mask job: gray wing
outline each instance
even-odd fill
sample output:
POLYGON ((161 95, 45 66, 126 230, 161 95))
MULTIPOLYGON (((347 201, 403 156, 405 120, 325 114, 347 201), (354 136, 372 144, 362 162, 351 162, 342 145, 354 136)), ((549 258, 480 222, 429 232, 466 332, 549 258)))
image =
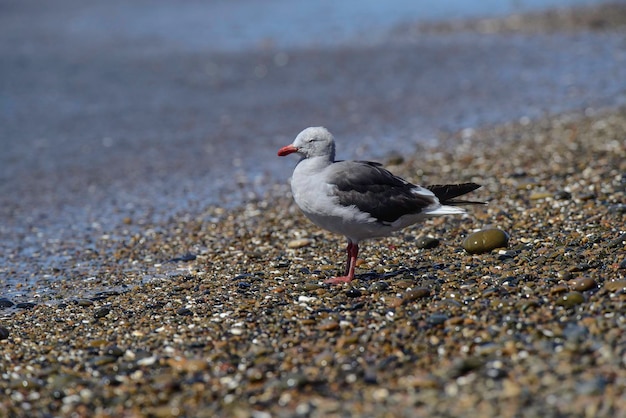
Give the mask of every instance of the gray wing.
POLYGON ((420 213, 426 208, 438 202, 434 195, 416 193, 412 191, 418 187, 394 175, 376 163, 364 161, 340 161, 330 165, 327 182, 336 186, 336 195, 341 205, 348 206, 356 206, 360 211, 368 213, 379 222, 392 223, 404 215, 420 213))

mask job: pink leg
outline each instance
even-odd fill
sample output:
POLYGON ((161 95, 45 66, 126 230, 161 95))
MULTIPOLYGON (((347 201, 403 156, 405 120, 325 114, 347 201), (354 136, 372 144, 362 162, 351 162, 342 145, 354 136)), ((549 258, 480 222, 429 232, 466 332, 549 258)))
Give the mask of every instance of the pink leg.
POLYGON ((347 253, 346 266, 345 270, 344 275, 349 275, 349 273, 351 266, 351 256, 353 249, 354 245, 350 240, 347 245, 346 252, 347 253))
POLYGON ((358 253, 358 244, 350 242, 349 240, 347 248, 347 262, 345 275, 328 279, 324 283, 331 284, 347 283, 354 279, 354 274, 358 253))

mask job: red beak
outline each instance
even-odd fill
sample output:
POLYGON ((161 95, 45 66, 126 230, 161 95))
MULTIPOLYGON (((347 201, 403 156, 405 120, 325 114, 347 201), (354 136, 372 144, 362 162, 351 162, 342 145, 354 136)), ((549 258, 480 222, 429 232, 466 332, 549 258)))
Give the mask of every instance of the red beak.
POLYGON ((283 147, 278 150, 278 156, 285 156, 298 151, 298 150, 299 149, 292 145, 288 145, 283 147))

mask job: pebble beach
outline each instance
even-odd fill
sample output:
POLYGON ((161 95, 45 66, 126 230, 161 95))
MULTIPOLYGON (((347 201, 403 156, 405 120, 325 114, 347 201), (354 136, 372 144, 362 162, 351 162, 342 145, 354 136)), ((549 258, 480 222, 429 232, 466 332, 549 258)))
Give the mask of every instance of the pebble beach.
MULTIPOLYGON (((302 215, 291 199, 287 178, 237 206, 211 205, 190 213, 182 211, 160 221, 140 212, 124 217, 120 225, 100 234, 89 231, 71 241, 53 241, 32 256, 55 262, 32 265, 27 278, 0 298, 0 416, 59 417, 346 417, 495 416, 506 417, 626 417, 626 107, 566 112, 440 134, 436 143, 418 146, 414 153, 387 157, 385 167, 413 183, 475 182, 483 186, 469 196, 489 204, 470 207, 467 215, 432 219, 387 238, 363 242, 354 282, 331 287, 322 281, 342 272, 345 240, 317 228, 302 215)), ((37 231, 26 227, 15 231, 14 240, 24 242, 37 231)), ((294 164, 277 157, 277 164, 294 164)))
POLYGON ((236 417, 303 416, 623 416, 626 409, 626 321, 623 314, 626 297, 626 110, 620 109, 591 115, 560 115, 533 122, 514 123, 441 138, 458 146, 427 149, 409 158, 389 161, 394 172, 430 185, 451 177, 484 184, 474 195, 490 204, 472 209, 467 216, 432 220, 390 238, 365 243, 354 283, 331 287, 321 283, 342 268, 344 241, 317 229, 301 215, 282 185, 266 197, 229 211, 215 206, 195 218, 176 218, 163 225, 143 225, 140 232, 131 232, 138 219, 127 219, 128 226, 89 244, 89 250, 71 256, 73 269, 46 272, 54 295, 18 305, 4 298, 1 326, 2 372, 0 410, 4 416, 232 416, 236 417), (462 240, 476 230, 499 228, 509 234, 508 247, 470 255, 462 246, 462 240))

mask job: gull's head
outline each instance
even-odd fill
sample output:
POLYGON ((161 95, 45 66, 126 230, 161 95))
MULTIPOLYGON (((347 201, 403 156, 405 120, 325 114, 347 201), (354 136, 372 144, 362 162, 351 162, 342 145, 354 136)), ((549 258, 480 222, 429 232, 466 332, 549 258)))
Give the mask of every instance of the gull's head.
POLYGON ((278 152, 278 156, 284 156, 293 153, 297 153, 304 158, 321 157, 327 157, 330 161, 334 161, 335 153, 335 148, 334 139, 331 133, 324 127, 309 127, 298 134, 293 143, 281 148, 278 152))

